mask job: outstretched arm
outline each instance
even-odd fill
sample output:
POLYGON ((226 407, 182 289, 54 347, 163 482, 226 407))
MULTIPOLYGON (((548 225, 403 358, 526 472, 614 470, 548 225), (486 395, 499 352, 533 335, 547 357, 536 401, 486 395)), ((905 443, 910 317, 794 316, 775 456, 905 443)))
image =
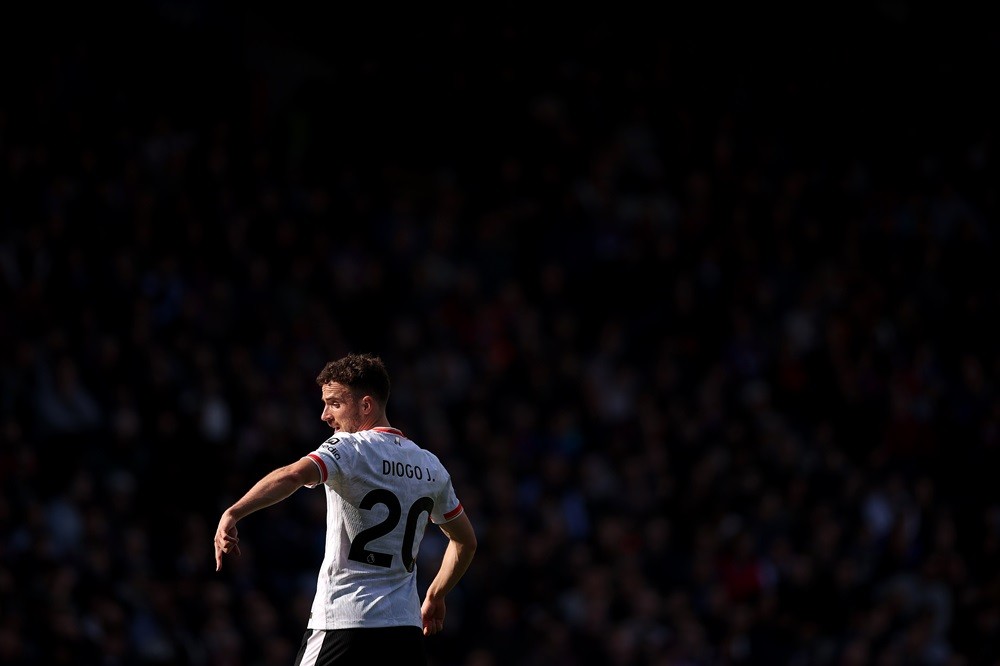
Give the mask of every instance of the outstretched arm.
POLYGON ((233 552, 240 554, 238 534, 236 523, 248 515, 285 499, 302 486, 317 484, 320 480, 320 473, 314 462, 308 458, 303 458, 296 462, 274 470, 259 480, 245 495, 226 510, 221 516, 214 539, 216 570, 221 570, 222 554, 233 552))
POLYGON ((455 586, 466 572, 472 561, 477 547, 477 539, 472 525, 467 515, 463 513, 453 520, 439 526, 449 540, 438 572, 428 587, 421 610, 424 635, 431 635, 442 630, 446 613, 445 597, 455 586))

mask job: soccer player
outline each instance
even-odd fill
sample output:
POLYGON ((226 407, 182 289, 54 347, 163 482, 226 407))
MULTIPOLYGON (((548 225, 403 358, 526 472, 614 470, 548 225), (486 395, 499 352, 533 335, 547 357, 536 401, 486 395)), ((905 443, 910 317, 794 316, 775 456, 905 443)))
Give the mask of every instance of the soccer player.
POLYGON ((309 455, 265 475, 240 499, 222 513, 214 539, 216 570, 220 570, 224 553, 240 553, 237 523, 247 515, 283 500, 301 487, 324 486, 328 502, 325 552, 307 628, 295 661, 295 666, 320 666, 338 664, 427 664, 424 637, 442 631, 446 613, 445 598, 469 568, 477 546, 475 530, 458 499, 449 474, 436 455, 418 446, 387 421, 386 410, 391 381, 381 358, 370 354, 351 354, 327 363, 316 378, 324 402, 321 418, 336 432, 309 455), (422 604, 417 589, 415 559, 428 522, 436 524, 449 539, 437 573, 428 586, 422 604))

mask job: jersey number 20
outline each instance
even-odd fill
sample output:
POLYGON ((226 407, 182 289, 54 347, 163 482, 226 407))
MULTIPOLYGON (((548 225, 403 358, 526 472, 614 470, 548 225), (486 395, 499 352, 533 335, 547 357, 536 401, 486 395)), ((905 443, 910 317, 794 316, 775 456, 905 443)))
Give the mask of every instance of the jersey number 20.
MULTIPOLYGON (((387 507, 388 513, 384 520, 358 533, 351 545, 348 557, 352 560, 387 568, 391 566, 392 554, 368 550, 366 546, 371 541, 389 533, 398 526, 402 513, 400 501, 394 493, 385 489, 376 489, 367 493, 360 503, 360 509, 369 510, 378 503, 387 507)), ((426 512, 429 516, 434 504, 430 497, 421 497, 412 504, 407 514, 401 552, 401 556, 405 569, 409 572, 413 570, 414 560, 412 549, 420 514, 426 512)))

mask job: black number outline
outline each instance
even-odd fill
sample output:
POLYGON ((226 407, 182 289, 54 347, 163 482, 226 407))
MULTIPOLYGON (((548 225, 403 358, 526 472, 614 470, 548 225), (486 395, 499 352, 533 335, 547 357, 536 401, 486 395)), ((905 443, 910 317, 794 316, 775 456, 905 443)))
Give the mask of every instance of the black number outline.
MULTIPOLYGON (((377 504, 385 505, 389 513, 382 521, 359 532, 352 541, 348 556, 350 560, 386 568, 391 567, 393 554, 370 550, 367 547, 370 542, 392 532, 399 524, 402 513, 401 503, 396 495, 389 490, 380 488, 369 491, 359 504, 359 508, 369 510, 377 504)), ((407 572, 412 572, 414 564, 412 549, 420 514, 426 511, 429 516, 434 505, 433 499, 425 496, 417 499, 408 509, 401 551, 401 558, 407 572)))

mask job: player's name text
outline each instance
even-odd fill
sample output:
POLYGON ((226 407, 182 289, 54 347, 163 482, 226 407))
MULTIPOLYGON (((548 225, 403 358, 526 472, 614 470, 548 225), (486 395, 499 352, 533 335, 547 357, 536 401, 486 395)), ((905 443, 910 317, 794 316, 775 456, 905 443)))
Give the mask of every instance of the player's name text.
POLYGON ((432 474, 430 469, 401 462, 382 459, 382 473, 387 476, 396 476, 402 478, 407 478, 421 480, 433 481, 432 474))

